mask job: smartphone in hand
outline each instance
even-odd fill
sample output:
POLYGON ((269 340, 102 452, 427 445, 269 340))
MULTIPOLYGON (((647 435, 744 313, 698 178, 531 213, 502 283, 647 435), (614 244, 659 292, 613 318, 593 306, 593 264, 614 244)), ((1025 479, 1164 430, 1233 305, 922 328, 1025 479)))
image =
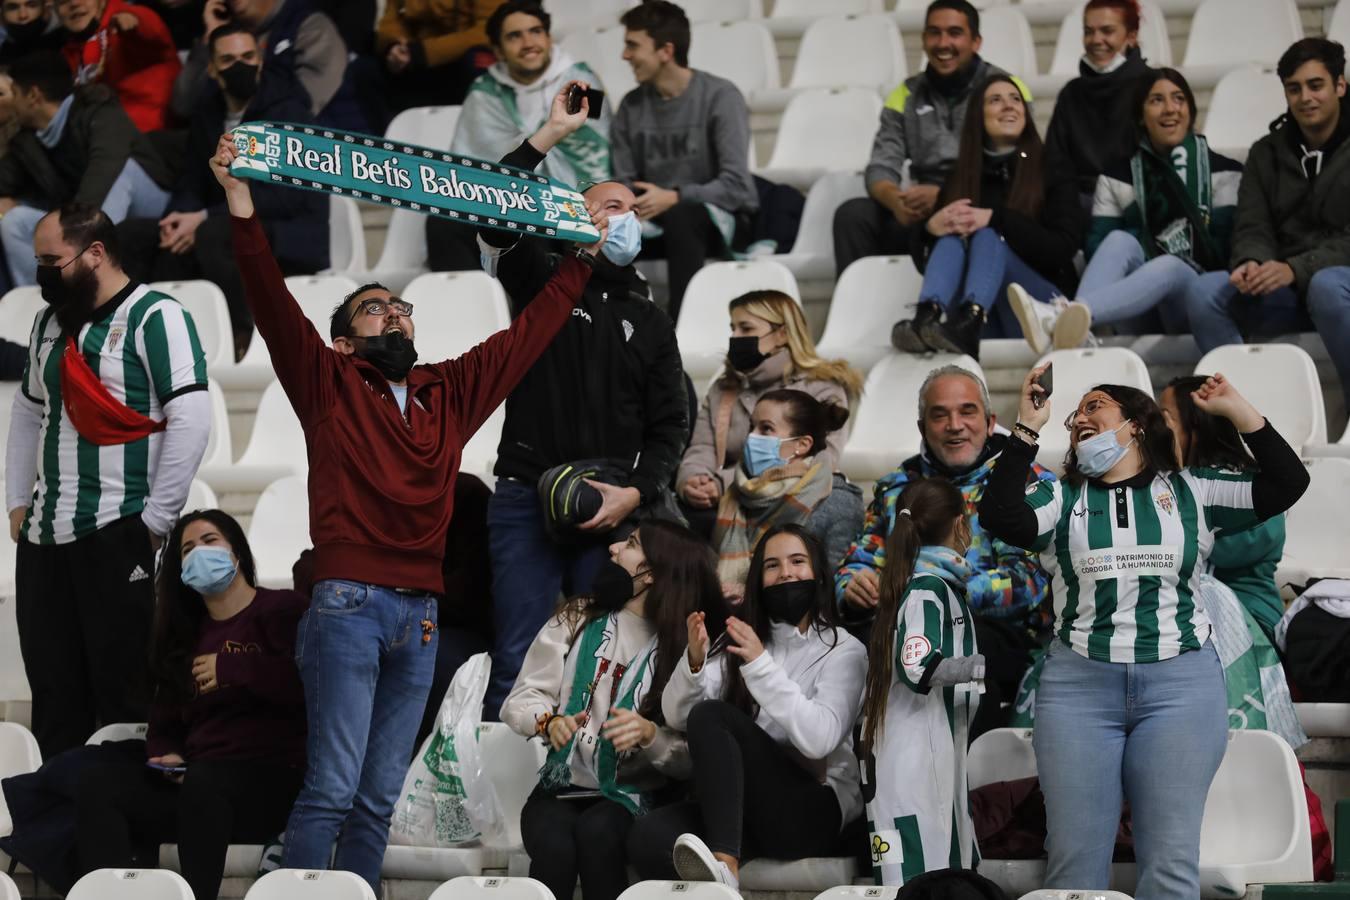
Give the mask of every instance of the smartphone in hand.
POLYGON ((160 763, 148 762, 145 764, 150 768, 160 771, 172 774, 184 774, 187 770, 186 764, 176 765, 165 765, 160 763))
POLYGON ((1035 384, 1041 387, 1045 393, 1033 396, 1033 403, 1037 409, 1043 408, 1053 391, 1053 363, 1049 363, 1046 367, 1045 371, 1036 379, 1035 384))
POLYGON ((587 115, 588 119, 596 119, 600 117, 604 94, 602 90, 591 88, 583 88, 579 85, 573 85, 569 91, 567 99, 567 111, 570 115, 580 111, 583 96, 589 104, 587 115))

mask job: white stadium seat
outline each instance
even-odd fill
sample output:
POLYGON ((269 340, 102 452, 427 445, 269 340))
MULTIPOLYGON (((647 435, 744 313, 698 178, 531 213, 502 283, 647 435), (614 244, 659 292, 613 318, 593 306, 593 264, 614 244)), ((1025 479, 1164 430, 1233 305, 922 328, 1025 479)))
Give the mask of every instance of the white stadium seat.
POLYGON ((1344 738, 1350 737, 1350 703, 1312 702, 1295 702, 1294 707, 1300 724, 1309 738, 1323 737, 1344 738))
POLYGON ((359 203, 350 197, 332 195, 330 199, 329 226, 330 238, 330 254, 329 271, 364 271, 367 267, 366 247, 359 203))
POLYGON ((114 723, 99 727, 87 740, 85 745, 96 746, 105 742, 114 742, 128 740, 142 740, 146 738, 148 727, 148 723, 114 723))
POLYGON ((826 172, 818 178, 807 193, 797 236, 790 252, 773 254, 762 258, 785 265, 796 278, 804 300, 827 300, 835 289, 836 271, 833 238, 833 220, 838 207, 849 199, 867 196, 861 172, 826 172))
POLYGON ((739 296, 754 290, 780 290, 801 302, 795 278, 782 264, 760 260, 742 262, 719 261, 707 264, 694 275, 687 287, 676 327, 676 336, 685 370, 697 386, 716 372, 725 360, 730 333, 729 302, 739 296))
POLYGON ((1302 497, 1286 515, 1286 531, 1285 552, 1276 575, 1277 584, 1283 589, 1293 585, 1301 587, 1312 577, 1350 578, 1350 562, 1347 558, 1344 521, 1347 500, 1350 496, 1350 459, 1334 457, 1318 457, 1303 460, 1311 479, 1310 486, 1302 497))
POLYGON ((549 0, 544 5, 552 18, 551 33, 555 37, 588 27, 606 26, 615 24, 624 11, 634 4, 629 0, 549 0))
POLYGON ((190 512, 196 510, 219 508, 218 498, 210 486, 200 479, 194 479, 190 485, 188 496, 184 506, 184 511, 190 512))
POLYGON ((67 895, 67 900, 195 900, 188 883, 177 873, 160 869, 100 869, 89 873, 79 879, 67 895))
POLYGON ((1344 45, 1350 43, 1350 0, 1338 0, 1330 19, 1330 23, 1327 27, 1325 37, 1339 42, 1344 45))
POLYGON ((228 467, 233 461, 230 427, 224 390, 214 380, 207 384, 211 408, 210 429, 208 440, 200 465, 211 467, 228 467))
POLYGON ((1132 900, 1131 896, 1117 891, 1103 890, 1067 890, 1041 889, 1026 893, 1018 900, 1132 900))
POLYGON ((13 880, 6 874, 0 871, 0 900, 22 900, 21 895, 17 886, 13 880))
POLYGON ((1203 0, 1193 16, 1182 67, 1193 87, 1203 83, 1205 79, 1242 64, 1272 64, 1292 43, 1305 36, 1295 0, 1203 0))
POLYGON ((1252 144, 1268 133, 1271 122, 1288 109, 1281 82, 1272 67, 1245 65, 1225 73, 1216 85, 1209 104, 1202 132, 1214 150, 1244 162, 1252 144))
POLYGON ((480 875, 484 869, 507 869, 512 854, 524 848, 519 829, 521 811, 529 794, 537 783, 537 772, 544 761, 544 748, 538 741, 527 741, 500 723, 483 723, 479 730, 480 754, 507 824, 507 848, 484 847, 440 848, 391 845, 386 851, 381 873, 387 878, 423 880, 443 880, 465 875, 480 875))
POLYGON ((890 333, 895 323, 906 317, 923 281, 910 256, 878 256, 860 258, 841 274, 836 285, 818 352, 825 359, 841 357, 865 373, 883 358, 891 354, 890 333))
POLYGON ((431 363, 456 358, 510 324, 510 306, 500 282, 482 271, 430 272, 417 277, 403 290, 403 297, 414 306, 415 337, 420 363, 431 363))
POLYGON ((622 57, 625 28, 619 25, 611 24, 605 27, 578 30, 568 35, 561 42, 562 47, 577 61, 586 63, 599 78, 606 93, 604 104, 611 116, 615 113, 624 97, 637 86, 631 67, 622 57))
POLYGON ((682 0, 679 4, 692 24, 713 21, 732 21, 763 18, 763 5, 761 0, 682 0))
POLYGON ((873 366, 868 375, 849 438, 841 457, 841 468, 850 479, 862 482, 873 482, 895 469, 904 459, 918 452, 922 439, 918 426, 917 404, 919 388, 930 372, 944 365, 957 365, 984 379, 983 371, 975 360, 963 355, 915 355, 892 351, 873 366))
POLYGON ((245 895, 245 900, 377 900, 374 892, 366 881, 353 873, 339 870, 321 871, 290 869, 279 869, 268 873, 257 880, 245 895))
POLYGON ((805 191, 826 171, 858 172, 867 165, 883 102, 876 91, 862 88, 806 89, 792 97, 784 112, 769 162, 759 174, 771 181, 790 184, 805 191))
POLYGON ((878 13, 862 15, 833 15, 812 21, 802 36, 789 84, 784 90, 758 92, 750 99, 753 110, 768 112, 781 110, 798 91, 811 88, 854 87, 888 91, 905 78, 907 71, 905 52, 899 29, 893 17, 878 13), (840 66, 839 60, 849 59, 848 66, 840 66))
POLYGON ((673 894, 684 900, 740 900, 740 894, 729 887, 713 882, 642 881, 630 886, 619 896, 618 900, 668 900, 673 894))
POLYGON ((0 337, 24 345, 28 345, 37 313, 47 305, 41 296, 40 288, 33 286, 11 288, 0 300, 0 337))
POLYGON ((1267 416, 1286 441, 1299 453, 1307 445, 1326 444, 1327 426, 1321 385, 1315 363, 1306 351, 1293 344, 1229 344, 1211 351, 1201 358, 1194 371, 1198 376, 1222 373, 1242 395, 1267 416))
MULTIPOLYGON (((36 739, 28 729, 18 723, 8 722, 0 722, 0 779, 36 771, 42 765, 42 757, 36 739)), ((12 833, 13 825, 2 790, 0 792, 0 836, 6 836, 12 833)))
MULTIPOLYGON (((6 566, 0 576, 5 582, 0 593, 0 711, 11 701, 26 702, 31 701, 31 692, 23 662, 18 636, 14 579, 14 567, 16 560, 16 546, 11 542, 0 543, 0 565, 6 566)), ((0 833, 3 833, 4 816, 0 813, 0 833)), ((0 778, 6 777, 2 762, 0 762, 0 778)), ((0 760, 4 759, 4 750, 0 749, 0 760)), ((0 797, 0 807, 3 807, 3 797, 0 797)), ((5 741, 0 737, 0 748, 5 741)))
POLYGON ((773 37, 765 25, 752 21, 718 23, 706 22, 691 26, 689 61, 692 68, 700 69, 729 80, 748 98, 756 91, 779 88, 781 84, 778 56, 773 37))
POLYGON ((207 280, 153 282, 149 287, 167 294, 177 300, 192 317, 205 358, 209 374, 234 367, 234 345, 233 330, 225 297, 218 286, 207 280))
POLYGON ((287 476, 272 483, 263 490, 253 511, 248 533, 248 542, 254 555, 257 574, 257 586, 271 588, 289 588, 293 587, 292 567, 302 551, 312 546, 309 529, 309 507, 306 476, 287 476))
POLYGON ((833 887, 817 894, 814 900, 894 900, 899 891, 900 887, 895 885, 890 886, 845 884, 833 887))
POLYGON ((1017 7, 997 7, 981 12, 980 30, 983 40, 980 52, 981 57, 1015 76, 1023 78, 1031 78, 1037 74, 1035 43, 1026 16, 1017 7))
POLYGON ((771 13, 772 18, 802 17, 817 18, 838 15, 878 13, 883 12, 885 8, 884 0, 775 0, 771 13))
MULTIPOLYGON (((1050 75, 1073 77, 1079 76, 1079 63, 1083 55, 1083 9, 1086 5, 1086 0, 1082 0, 1074 9, 1065 15, 1060 28, 1050 69, 1050 75)), ((1141 14, 1139 41, 1142 56, 1154 67, 1168 67, 1172 65, 1171 47, 1164 13, 1154 0, 1140 0, 1141 14)))
POLYGON ((768 858, 756 858, 745 863, 740 870, 740 890, 770 893, 781 895, 805 891, 821 891, 841 883, 849 883, 865 872, 859 872, 856 857, 849 856, 806 858, 794 860, 776 860, 768 858))
POLYGON ((460 467, 461 472, 479 477, 491 488, 495 480, 492 473, 501 439, 505 416, 505 403, 502 403, 489 417, 467 443, 462 452, 460 467))
POLYGON ((1069 434, 1063 425, 1065 418, 1076 409, 1082 397, 1096 385, 1109 383, 1134 387, 1152 396, 1153 390, 1147 367, 1143 360, 1131 350, 1119 347, 1100 347, 1088 349, 1057 350, 1042 358, 1036 365, 1053 360, 1053 392, 1050 418, 1041 430, 1037 462, 1059 474, 1063 472, 1064 459, 1070 444, 1069 434))
POLYGON ((250 439, 238 461, 222 468, 202 466, 197 475, 219 493, 238 491, 250 492, 260 490, 272 482, 289 475, 303 475, 308 469, 306 446, 303 431, 286 395, 279 382, 273 382, 263 392, 259 402, 250 439))
POLYGON ((460 876, 441 884, 427 900, 555 900, 554 895, 543 883, 529 877, 500 877, 460 876))

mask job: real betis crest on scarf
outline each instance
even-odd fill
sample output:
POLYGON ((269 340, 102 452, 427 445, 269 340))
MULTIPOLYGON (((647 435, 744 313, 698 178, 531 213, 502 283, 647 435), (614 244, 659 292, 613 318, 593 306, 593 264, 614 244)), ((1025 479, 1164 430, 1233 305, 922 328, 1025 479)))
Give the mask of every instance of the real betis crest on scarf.
POLYGON ((341 195, 484 227, 587 243, 599 239, 583 200, 577 191, 534 172, 377 137, 287 123, 248 122, 236 128, 232 134, 238 155, 230 170, 237 177, 341 195))

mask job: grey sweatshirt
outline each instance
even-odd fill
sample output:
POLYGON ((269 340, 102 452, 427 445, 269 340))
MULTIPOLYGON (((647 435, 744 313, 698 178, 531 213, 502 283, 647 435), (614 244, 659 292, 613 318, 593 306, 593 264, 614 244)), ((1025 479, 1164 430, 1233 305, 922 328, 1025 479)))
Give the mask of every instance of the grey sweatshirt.
POLYGON ((641 85, 625 96, 611 125, 611 155, 615 180, 630 185, 635 181, 646 181, 679 191, 682 200, 711 203, 730 212, 752 212, 758 207, 758 196, 748 165, 750 135, 747 104, 734 83, 696 69, 686 90, 675 98, 663 99, 651 84, 641 85))

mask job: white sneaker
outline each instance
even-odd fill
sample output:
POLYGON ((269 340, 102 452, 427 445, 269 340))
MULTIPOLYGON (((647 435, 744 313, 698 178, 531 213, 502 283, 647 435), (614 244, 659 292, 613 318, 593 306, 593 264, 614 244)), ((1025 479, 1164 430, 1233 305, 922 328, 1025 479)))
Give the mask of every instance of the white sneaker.
POLYGON ((1056 349, 1070 349, 1084 346, 1091 336, 1092 317, 1090 307, 1078 301, 1065 303, 1054 322, 1051 332, 1053 344, 1056 349))
POLYGON ((1054 303, 1045 303, 1037 300, 1018 284, 1014 283, 1007 288, 1007 299, 1022 329, 1023 335, 1035 353, 1039 356, 1049 351, 1052 343, 1052 336, 1059 313, 1059 307, 1054 303))
POLYGON ((698 837, 690 832, 678 836, 673 849, 672 858, 674 866, 681 879, 687 881, 709 881, 725 885, 735 891, 739 891, 739 881, 726 864, 715 857, 709 847, 698 837))

